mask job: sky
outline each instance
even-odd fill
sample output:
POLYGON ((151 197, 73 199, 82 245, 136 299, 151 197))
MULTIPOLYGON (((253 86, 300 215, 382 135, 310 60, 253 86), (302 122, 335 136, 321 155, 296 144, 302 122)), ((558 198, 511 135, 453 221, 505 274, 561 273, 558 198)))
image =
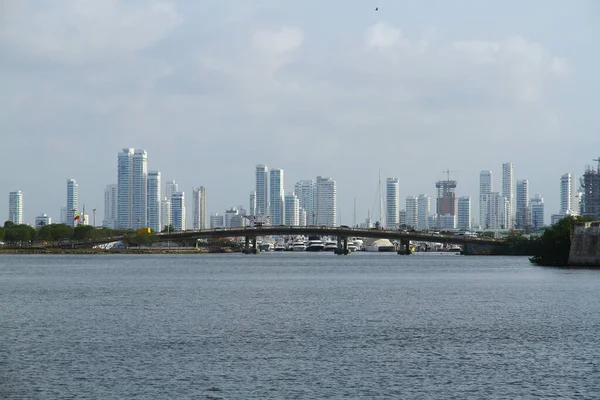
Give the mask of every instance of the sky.
POLYGON ((530 195, 541 193, 546 203, 546 220, 559 209, 559 176, 568 172, 580 175, 600 156, 600 114, 597 110, 600 24, 600 3, 593 0, 456 0, 338 0, 324 1, 230 0, 177 1, 161 0, 5 0, 0 2, 0 125, 3 169, 0 175, 0 215, 8 216, 8 192, 20 189, 24 194, 24 219, 28 224, 44 212, 57 222, 66 200, 66 179, 78 181, 80 202, 88 211, 96 207, 98 225, 103 217, 105 184, 116 183, 117 153, 127 146, 148 151, 148 170, 160 170, 163 181, 174 179, 186 193, 189 211, 193 187, 206 186, 208 213, 240 205, 247 209, 257 163, 283 169, 285 190, 289 193, 297 180, 328 176, 337 181, 338 224, 352 224, 355 198, 357 224, 377 208, 378 177, 399 177, 402 209, 406 195, 427 194, 435 198, 435 181, 445 179, 444 169, 458 182, 457 196, 471 195, 473 217, 478 213, 479 171, 493 170, 494 190, 501 191, 501 164, 513 162, 515 179, 529 179, 530 195))

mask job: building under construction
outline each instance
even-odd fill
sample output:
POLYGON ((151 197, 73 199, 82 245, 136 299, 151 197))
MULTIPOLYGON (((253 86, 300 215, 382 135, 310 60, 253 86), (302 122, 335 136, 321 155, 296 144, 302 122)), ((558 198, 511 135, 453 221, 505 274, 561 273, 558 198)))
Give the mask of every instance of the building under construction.
POLYGON ((595 217, 596 219, 600 219, 600 158, 593 160, 598 162, 598 166, 596 171, 592 167, 588 167, 580 181, 582 193, 581 202, 581 215, 589 215, 595 217))

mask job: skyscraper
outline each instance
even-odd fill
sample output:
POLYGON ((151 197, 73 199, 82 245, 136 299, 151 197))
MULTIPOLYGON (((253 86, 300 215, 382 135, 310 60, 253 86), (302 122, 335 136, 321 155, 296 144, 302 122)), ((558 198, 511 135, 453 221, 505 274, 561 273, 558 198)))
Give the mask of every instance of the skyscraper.
POLYGON ((164 197, 162 201, 161 202, 161 222, 162 226, 161 229, 165 228, 170 229, 169 227, 172 225, 171 212, 171 202, 170 198, 164 197))
POLYGON ((148 220, 147 227, 152 229, 155 232, 161 232, 162 228, 161 197, 161 174, 157 171, 149 171, 147 177, 147 218, 148 220))
POLYGON ((78 185, 74 179, 67 179, 67 201, 66 205, 67 213, 67 224, 71 226, 76 226, 75 216, 78 212, 78 200, 79 202, 78 193, 78 185))
POLYGON ((186 220, 185 197, 184 192, 177 192, 172 194, 171 201, 171 209, 172 223, 174 231, 182 231, 186 230, 186 220))
POLYGON ((122 152, 118 154, 118 171, 117 175, 118 195, 118 214, 117 218, 118 222, 118 227, 124 229, 135 229, 147 227, 147 154, 145 150, 129 148, 124 148, 122 152))
POLYGON ((105 189, 104 198, 104 218, 102 223, 103 227, 113 229, 117 229, 117 210, 118 188, 117 184, 108 184, 105 189))
POLYGON ((528 184, 528 180, 518 180, 516 187, 516 210, 515 227, 519 229, 523 229, 529 225, 528 199, 529 197, 528 184))
POLYGON ((268 169, 267 165, 257 165, 256 168, 256 215, 264 216, 268 215, 268 203, 269 199, 268 184, 268 169))
POLYGON ((566 173, 561 176, 560 183, 560 210, 559 214, 563 216, 570 215, 578 215, 579 213, 577 198, 576 178, 574 174, 566 173))
POLYGON ((249 215, 253 216, 256 215, 256 193, 257 192, 254 191, 250 192, 249 201, 249 215))
POLYGON ((192 214, 193 221, 193 229, 200 230, 206 228, 206 191, 204 186, 200 186, 200 187, 193 190, 192 207, 194 208, 192 209, 193 215, 192 214))
POLYGON ((422 231, 429 230, 428 220, 430 215, 430 205, 431 201, 429 196, 422 194, 420 194, 417 199, 417 225, 416 229, 422 231))
POLYGON ((492 171, 488 170, 482 170, 480 173, 479 200, 479 224, 482 229, 488 228, 489 224, 489 204, 490 194, 493 189, 493 184, 492 171))
POLYGON ((131 210, 132 208, 132 217, 133 229, 136 229, 148 227, 147 222, 147 203, 148 199, 147 192, 147 154, 145 150, 139 149, 135 149, 133 156, 132 172, 132 189, 133 187, 131 210))
POLYGON ((131 179, 133 164, 133 158, 134 148, 125 148, 118 154, 117 181, 118 188, 117 213, 117 227, 121 229, 127 229, 132 227, 132 212, 131 208, 132 200, 132 179, 131 179))
POLYGON ((415 196, 407 196, 405 205, 406 215, 406 225, 408 229, 414 230, 418 229, 418 198, 415 196))
POLYGON ((297 196, 293 192, 285 195, 285 225, 296 226, 300 226, 299 200, 297 196))
POLYGON ((283 169, 270 169, 270 176, 269 186, 270 192, 270 205, 269 203, 271 220, 272 225, 275 226, 284 224, 285 216, 284 191, 284 186, 283 169))
POLYGON ((514 213, 514 204, 513 191, 514 182, 513 175, 513 167, 512 163, 508 162, 502 165, 502 197, 505 197, 507 201, 506 206, 506 210, 503 216, 504 224, 505 229, 512 229, 513 225, 514 213))
POLYGON ((464 230, 471 230, 471 196, 463 196, 458 198, 457 213, 457 228, 464 230))
POLYGON ((332 227, 336 226, 337 203, 336 182, 332 178, 318 176, 316 181, 317 199, 316 211, 317 215, 317 225, 332 227))
POLYGON ((453 216, 451 217, 445 217, 445 220, 452 219, 450 220, 455 220, 456 210, 456 199, 455 190, 457 186, 457 181, 448 179, 446 180, 438 181, 436 182, 437 194, 437 199, 436 210, 437 214, 440 219, 444 216, 453 216))
POLYGON ((306 225, 316 225, 317 221, 316 220, 316 184, 314 180, 301 180, 296 183, 294 192, 299 200, 299 205, 300 209, 306 211, 306 225))
POLYGON ((20 191, 9 192, 9 215, 8 220, 12 222, 17 225, 23 224, 23 193, 20 191))
POLYGON ((391 229, 397 229, 399 226, 399 178, 395 177, 391 177, 386 179, 386 228, 391 229))
POLYGON ((533 198, 530 200, 531 220, 530 224, 534 230, 541 229, 544 225, 544 202, 542 196, 539 194, 535 194, 533 198))

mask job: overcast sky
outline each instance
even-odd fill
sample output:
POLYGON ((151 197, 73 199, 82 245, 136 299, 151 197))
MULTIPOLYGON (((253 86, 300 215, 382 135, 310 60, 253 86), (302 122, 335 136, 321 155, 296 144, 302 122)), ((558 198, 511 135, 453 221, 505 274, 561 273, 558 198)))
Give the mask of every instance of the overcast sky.
POLYGON ((357 221, 362 221, 376 202, 378 175, 400 177, 401 208, 407 195, 428 194, 435 198, 435 181, 443 178, 445 168, 458 183, 457 194, 473 196, 473 215, 477 216, 479 171, 490 168, 494 174, 494 189, 501 190, 501 163, 512 161, 516 179, 530 179, 530 194, 542 193, 546 204, 546 219, 559 208, 559 178, 565 171, 580 175, 600 154, 598 98, 600 91, 600 2, 589 0, 455 0, 334 0, 330 1, 224 0, 178 1, 154 0, 51 0, 0 1, 0 127, 3 169, 0 175, 0 211, 7 219, 9 191, 23 190, 25 222, 33 223, 35 216, 47 212, 57 223, 66 200, 66 179, 75 178, 87 210, 97 208, 97 223, 102 223, 104 185, 116 182, 117 154, 124 146, 147 149, 149 170, 160 170, 163 180, 175 179, 190 200, 192 187, 206 186, 209 213, 240 204, 247 208, 257 163, 283 169, 286 192, 291 191, 296 180, 327 176, 337 180, 339 223, 352 224, 354 197, 357 205, 357 221))

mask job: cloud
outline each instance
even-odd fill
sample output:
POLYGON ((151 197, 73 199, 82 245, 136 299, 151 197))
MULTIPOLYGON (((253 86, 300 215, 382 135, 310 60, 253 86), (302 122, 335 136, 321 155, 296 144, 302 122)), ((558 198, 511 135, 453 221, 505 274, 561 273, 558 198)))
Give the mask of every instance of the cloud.
POLYGON ((183 20, 175 10, 173 2, 166 0, 153 0, 139 4, 128 4, 115 0, 79 1, 62 0, 58 2, 49 2, 43 7, 33 7, 26 4, 12 9, 10 14, 5 18, 6 22, 0 32, 5 44, 38 59, 44 59, 66 64, 107 63, 146 47, 162 38, 183 20))
POLYGON ((401 30, 382 22, 378 22, 367 30, 365 37, 366 46, 377 48, 385 48, 394 46, 401 43, 402 39, 402 34, 401 30))

